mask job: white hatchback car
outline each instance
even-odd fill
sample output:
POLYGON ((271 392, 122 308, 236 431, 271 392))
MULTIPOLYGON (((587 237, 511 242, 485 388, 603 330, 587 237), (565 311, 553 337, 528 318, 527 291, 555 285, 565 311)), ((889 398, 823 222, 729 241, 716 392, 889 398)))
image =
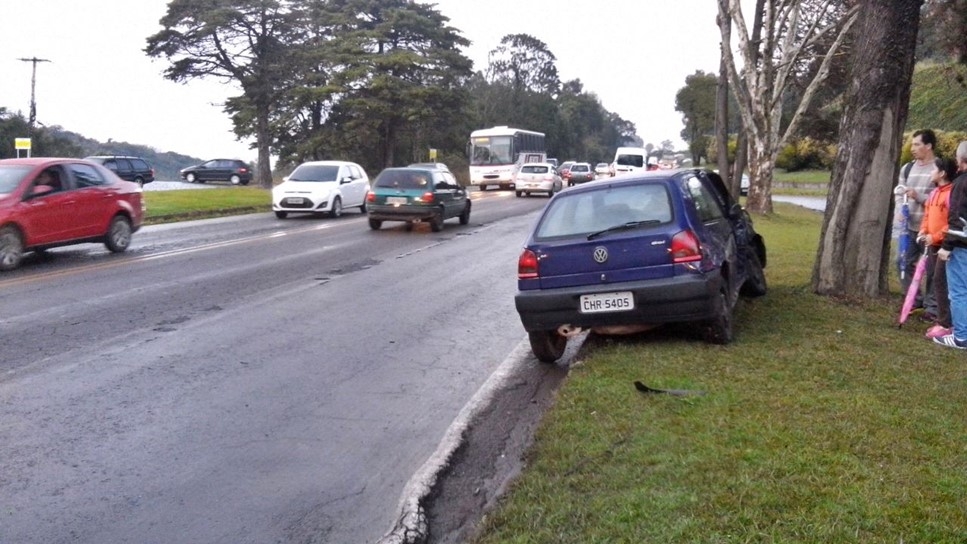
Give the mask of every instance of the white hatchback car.
POLYGON ((556 193, 563 189, 563 181, 559 174, 551 163, 526 163, 521 165, 514 178, 516 196, 520 197, 526 194, 529 196, 532 192, 538 192, 547 193, 550 198, 556 193))
POLYGON ((274 187, 272 191, 273 211, 279 219, 285 218, 290 213, 326 213, 331 217, 340 217, 345 208, 359 207, 362 213, 366 212, 366 196, 370 186, 369 179, 362 167, 355 163, 343 161, 313 161, 300 164, 282 183, 274 187))

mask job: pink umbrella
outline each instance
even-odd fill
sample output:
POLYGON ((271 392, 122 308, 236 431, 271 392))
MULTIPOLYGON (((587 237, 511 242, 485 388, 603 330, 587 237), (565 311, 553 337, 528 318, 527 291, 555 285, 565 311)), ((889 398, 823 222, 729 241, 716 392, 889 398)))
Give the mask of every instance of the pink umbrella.
POLYGON ((927 266, 927 246, 925 246, 924 253, 918 261, 901 309, 898 321, 898 328, 902 327, 911 312, 918 292, 920 288, 920 284, 927 266))

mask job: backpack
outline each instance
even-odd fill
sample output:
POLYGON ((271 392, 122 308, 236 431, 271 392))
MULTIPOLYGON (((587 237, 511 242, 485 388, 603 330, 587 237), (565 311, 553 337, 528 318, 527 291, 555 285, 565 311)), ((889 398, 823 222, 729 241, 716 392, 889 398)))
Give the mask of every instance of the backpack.
POLYGON ((905 185, 908 180, 909 175, 911 171, 915 161, 910 161, 903 167, 902 172, 902 178, 905 185))

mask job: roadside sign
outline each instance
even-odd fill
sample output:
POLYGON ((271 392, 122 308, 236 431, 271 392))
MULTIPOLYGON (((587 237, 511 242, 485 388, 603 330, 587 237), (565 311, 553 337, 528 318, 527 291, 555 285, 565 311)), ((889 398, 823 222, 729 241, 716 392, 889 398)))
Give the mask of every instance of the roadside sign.
POLYGON ((433 148, 429 148, 429 156, 430 162, 435 162, 437 158, 437 149, 433 148))
POLYGON ((20 150, 26 150, 26 154, 29 159, 30 156, 32 143, 30 138, 21 138, 17 137, 19 138, 15 138, 15 146, 17 157, 18 159, 20 156, 20 150))

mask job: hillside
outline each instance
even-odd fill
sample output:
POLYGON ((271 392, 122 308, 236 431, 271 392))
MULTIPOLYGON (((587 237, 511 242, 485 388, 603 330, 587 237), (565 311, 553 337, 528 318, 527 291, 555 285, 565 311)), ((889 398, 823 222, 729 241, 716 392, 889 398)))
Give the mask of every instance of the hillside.
POLYGON ((188 166, 199 164, 207 160, 172 152, 159 152, 153 148, 144 145, 113 141, 105 142, 100 142, 69 131, 53 128, 51 132, 57 137, 67 140, 82 149, 82 156, 99 155, 127 155, 143 157, 155 170, 155 175, 157 180, 178 180, 180 170, 188 166))
POLYGON ((924 128, 929 128, 946 131, 967 131, 967 67, 955 64, 919 63, 914 71, 907 124, 908 131, 924 128))

